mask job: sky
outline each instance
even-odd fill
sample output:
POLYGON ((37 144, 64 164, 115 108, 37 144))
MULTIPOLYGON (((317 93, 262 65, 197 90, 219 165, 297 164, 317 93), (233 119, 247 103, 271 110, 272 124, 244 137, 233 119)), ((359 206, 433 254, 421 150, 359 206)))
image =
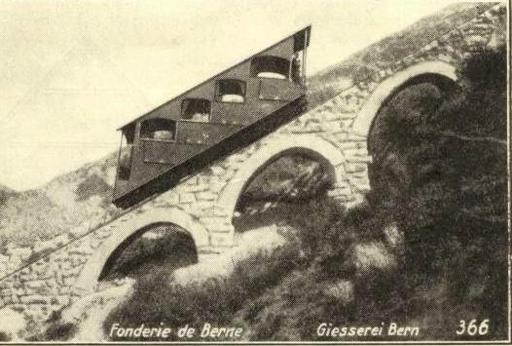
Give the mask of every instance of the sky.
POLYGON ((0 8, 0 183, 17 190, 36 188, 58 175, 73 170, 88 162, 96 160, 117 149, 120 138, 117 128, 211 76, 308 25, 313 26, 308 56, 307 74, 314 73, 342 60, 362 48, 456 1, 446 0, 227 0, 103 1, 95 0, 81 1, 47 0, 27 1, 1 0, 0 8))

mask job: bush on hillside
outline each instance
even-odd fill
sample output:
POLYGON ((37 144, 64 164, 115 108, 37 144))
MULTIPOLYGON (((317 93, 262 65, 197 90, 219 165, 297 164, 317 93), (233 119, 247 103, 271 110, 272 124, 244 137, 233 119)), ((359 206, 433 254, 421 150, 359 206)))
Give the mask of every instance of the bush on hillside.
POLYGON ((482 51, 465 61, 459 70, 463 88, 458 92, 442 96, 426 92, 425 86, 418 85, 396 95, 379 115, 381 127, 374 142, 387 143, 386 149, 381 151, 374 165, 376 191, 389 198, 376 198, 383 208, 387 209, 406 234, 407 291, 412 293, 416 300, 410 307, 409 314, 431 319, 429 325, 446 326, 431 332, 446 336, 457 322, 467 318, 493 318, 493 337, 505 336, 506 266, 507 198, 506 103, 506 49, 502 48, 482 51), (402 187, 390 186, 389 181, 394 179, 403 183, 402 187))
POLYGON ((109 198, 106 198, 111 191, 111 185, 107 184, 105 180, 96 173, 90 175, 78 185, 75 190, 76 196, 76 201, 85 201, 93 196, 97 196, 103 199, 105 199, 107 204, 111 204, 109 198))

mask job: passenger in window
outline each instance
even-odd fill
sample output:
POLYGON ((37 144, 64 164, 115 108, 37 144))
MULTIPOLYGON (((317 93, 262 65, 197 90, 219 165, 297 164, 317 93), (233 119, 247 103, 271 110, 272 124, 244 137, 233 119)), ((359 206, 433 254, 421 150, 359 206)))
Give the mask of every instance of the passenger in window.
POLYGON ((223 102, 242 103, 244 102, 244 98, 242 95, 236 94, 224 94, 226 95, 222 95, 221 100, 223 102))
POLYGON ((217 88, 217 99, 222 102, 235 103, 241 103, 245 102, 245 89, 246 87, 244 82, 236 80, 222 80, 218 81, 217 88))
POLYGON ((260 56, 252 59, 251 65, 251 75, 257 77, 261 78, 274 79, 279 79, 283 80, 288 79, 289 70, 290 66, 290 62, 286 59, 278 57, 272 56, 260 56))
POLYGON ((263 78, 278 79, 283 79, 283 80, 287 78, 286 75, 280 73, 272 72, 261 72, 257 74, 257 77, 263 78))
POLYGON ((174 140, 174 134, 172 131, 166 130, 158 130, 153 132, 152 138, 158 140, 174 140))
POLYGON ((201 122, 209 122, 209 113, 194 113, 191 117, 190 121, 201 122))
POLYGON ((210 103, 208 100, 200 99, 185 99, 182 104, 182 119, 197 122, 209 122, 210 114, 210 103))
POLYGON ((176 126, 175 121, 169 119, 157 118, 149 119, 142 122, 140 132, 140 137, 143 138, 159 140, 174 140, 175 136, 176 126))
POLYGON ((292 81, 296 83, 302 83, 303 81, 302 70, 303 72, 302 64, 303 66, 302 55, 296 53, 293 58, 292 61, 292 67, 291 65, 292 73, 292 81))

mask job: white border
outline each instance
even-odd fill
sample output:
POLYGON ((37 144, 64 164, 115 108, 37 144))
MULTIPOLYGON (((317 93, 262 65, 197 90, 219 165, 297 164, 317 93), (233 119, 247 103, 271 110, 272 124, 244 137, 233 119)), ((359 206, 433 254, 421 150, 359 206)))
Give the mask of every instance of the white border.
MULTIPOLYGON (((511 22, 511 15, 510 10, 512 6, 512 0, 508 0, 507 4, 507 116, 507 175, 508 179, 507 190, 508 195, 507 210, 508 242, 508 334, 507 340, 485 341, 472 341, 468 340, 460 341, 448 341, 444 340, 428 341, 359 341, 248 341, 224 341, 220 342, 210 341, 162 341, 152 342, 116 341, 90 342, 80 341, 76 342, 54 341, 28 342, 7 342, 6 345, 142 345, 171 345, 178 344, 195 345, 199 344, 220 345, 298 345, 347 345, 360 344, 383 345, 471 345, 503 345, 512 344, 512 258, 511 201, 512 182, 511 181, 511 123, 512 125, 510 104, 511 98, 511 78, 510 74, 511 58, 511 38, 510 34, 511 22)), ((483 0, 477 1, 465 0, 469 2, 490 2, 503 3, 504 1, 497 1, 483 0)))

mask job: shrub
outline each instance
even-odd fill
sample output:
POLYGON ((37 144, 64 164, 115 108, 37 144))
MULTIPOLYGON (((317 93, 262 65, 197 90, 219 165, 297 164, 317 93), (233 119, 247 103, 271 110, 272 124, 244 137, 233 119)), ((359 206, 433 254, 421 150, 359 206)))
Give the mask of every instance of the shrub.
POLYGON ((75 335, 78 330, 78 326, 74 323, 69 322, 67 323, 57 323, 51 324, 49 328, 47 328, 44 334, 44 340, 53 341, 65 341, 71 339, 75 335))
POLYGON ((97 195, 103 198, 111 191, 111 187, 103 178, 96 174, 92 174, 89 176, 78 185, 75 191, 77 197, 76 198, 77 201, 84 201, 88 199, 93 196, 97 195))
POLYGON ((421 85, 412 86, 396 95, 382 110, 377 121, 381 128, 375 133, 374 148, 383 148, 378 138, 388 145, 373 165, 375 175, 372 182, 380 194, 372 199, 387 208, 405 232, 407 269, 403 278, 406 283, 405 291, 413 303, 408 304, 409 315, 425 321, 432 327, 427 337, 438 338, 450 336, 451 325, 468 316, 493 316, 494 323, 493 337, 506 336, 505 322, 506 314, 503 303, 506 299, 506 209, 507 197, 506 144, 506 49, 502 47, 496 50, 484 50, 465 61, 458 71, 464 87, 459 93, 449 93, 439 97, 431 86, 421 85), (395 181, 405 186, 400 188, 393 188, 385 174, 398 177, 395 181))
POLYGON ((6 333, 4 332, 0 332, 0 341, 11 341, 11 340, 10 336, 6 333))

